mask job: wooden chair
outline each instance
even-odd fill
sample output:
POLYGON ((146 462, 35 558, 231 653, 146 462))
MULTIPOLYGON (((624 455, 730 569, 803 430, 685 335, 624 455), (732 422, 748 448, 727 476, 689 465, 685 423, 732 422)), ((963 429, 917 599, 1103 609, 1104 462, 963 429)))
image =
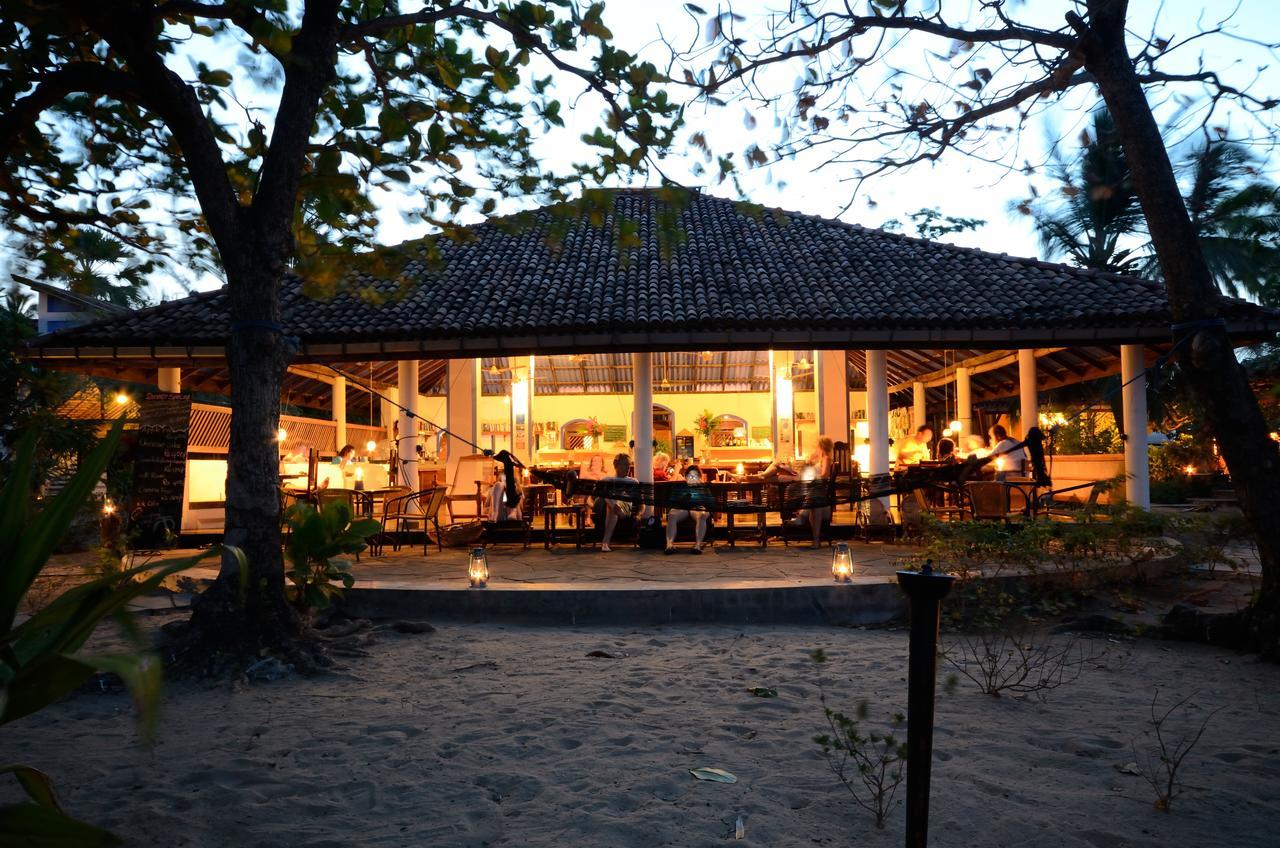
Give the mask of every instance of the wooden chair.
POLYGON ((976 520, 999 521, 1007 522, 1010 517, 1009 489, 1004 483, 995 481, 971 481, 965 484, 965 491, 969 504, 971 516, 976 520))
MULTIPOLYGON (((800 531, 807 531, 814 547, 820 547, 824 537, 823 530, 830 527, 832 521, 837 481, 835 463, 825 481, 825 490, 829 506, 808 507, 807 519, 803 524, 797 525, 792 522, 796 513, 788 508, 785 495, 780 514, 782 521, 781 536, 785 546, 789 546, 791 534, 800 531)), ((805 487, 812 494, 820 494, 822 490, 821 480, 805 483, 794 483, 790 485, 805 487)), ((830 545, 833 540, 828 532, 825 539, 830 545)))
POLYGON ((445 502, 451 523, 457 523, 461 520, 480 521, 485 515, 483 492, 491 477, 494 461, 492 457, 481 454, 461 456, 445 497, 445 502))
POLYGON ((846 495, 850 503, 850 509, 856 510, 857 506, 853 501, 859 491, 859 471, 858 464, 852 457, 849 442, 838 441, 833 443, 833 463, 835 479, 835 486, 834 490, 837 496, 846 495))
POLYGON ((915 505, 921 515, 929 515, 940 520, 947 521, 959 520, 963 519, 965 510, 962 505, 952 506, 947 505, 940 499, 931 499, 925 487, 919 487, 912 490, 911 494, 915 505))

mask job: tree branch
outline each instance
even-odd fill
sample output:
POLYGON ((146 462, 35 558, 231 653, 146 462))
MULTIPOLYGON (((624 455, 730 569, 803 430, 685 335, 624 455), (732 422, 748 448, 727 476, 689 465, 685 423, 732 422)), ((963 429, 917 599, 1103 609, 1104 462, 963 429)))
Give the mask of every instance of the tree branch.
POLYGON ((10 109, 0 114, 0 152, 10 151, 22 143, 25 131, 34 125, 42 114, 72 93, 86 93, 106 96, 121 101, 143 99, 134 79, 129 74, 95 62, 72 62, 61 66, 58 70, 33 77, 37 84, 31 93, 15 102, 10 109))

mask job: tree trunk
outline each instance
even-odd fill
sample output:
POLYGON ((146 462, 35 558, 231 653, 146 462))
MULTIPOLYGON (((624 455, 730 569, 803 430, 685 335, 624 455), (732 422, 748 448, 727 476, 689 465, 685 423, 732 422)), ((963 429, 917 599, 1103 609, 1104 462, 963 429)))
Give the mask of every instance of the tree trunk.
POLYGON ((1186 209, 1159 130, 1124 43, 1125 3, 1091 0, 1088 35, 1082 40, 1086 69, 1093 74, 1116 124, 1164 277, 1174 323, 1183 325, 1202 322, 1174 333, 1177 360, 1192 391, 1206 413, 1207 422, 1231 474, 1244 514, 1255 532, 1263 571, 1261 591, 1247 616, 1252 647, 1272 659, 1280 657, 1280 455, 1223 324, 1213 322, 1220 317, 1221 299, 1202 255, 1196 233, 1186 209))
POLYGON ((234 558, 225 558, 217 581, 197 601, 192 621, 195 648, 206 657, 218 651, 239 659, 251 659, 266 648, 294 654, 303 623, 285 598, 283 557, 281 552, 278 431, 282 385, 291 349, 280 325, 279 285, 280 259, 267 256, 265 251, 245 244, 239 254, 244 261, 227 265, 232 320, 227 351, 232 409, 226 490, 225 542, 243 551, 247 561, 247 584, 240 586, 240 571, 234 558))

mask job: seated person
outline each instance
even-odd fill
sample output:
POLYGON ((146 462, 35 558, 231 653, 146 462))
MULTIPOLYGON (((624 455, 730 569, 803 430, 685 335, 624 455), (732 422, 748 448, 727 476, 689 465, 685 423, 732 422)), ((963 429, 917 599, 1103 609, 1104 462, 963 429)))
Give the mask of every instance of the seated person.
MULTIPOLYGON (((602 552, 611 552, 610 542, 620 519, 632 519, 638 506, 628 501, 606 498, 597 498, 593 506, 593 511, 598 509, 603 511, 602 552)), ((619 453, 613 458, 614 476, 600 478, 601 483, 621 482, 638 483, 636 478, 629 476, 630 458, 627 453, 619 453)))
POLYGON ((605 479, 604 455, 597 453, 589 457, 588 461, 581 466, 579 470, 579 479, 596 480, 605 479))
POLYGON ((653 455, 653 478, 654 482, 664 482, 672 479, 670 475, 671 463, 671 459, 669 455, 663 452, 659 452, 653 455))
MULTIPOLYGON (((666 525, 666 547, 664 553, 670 555, 675 553, 674 541, 678 531, 679 522, 691 518, 695 521, 695 545, 691 552, 696 555, 700 555, 706 534, 709 515, 706 510, 698 509, 672 509, 667 512, 666 525)), ((701 471, 696 465, 691 465, 687 470, 685 481, 689 486, 703 486, 703 479, 701 471)))
MULTIPOLYGON (((506 479, 502 465, 494 465, 488 501, 487 521, 522 520, 522 502, 523 494, 521 493, 514 507, 509 507, 506 503, 505 497, 506 491, 506 479)), ((518 491, 519 481, 518 474, 514 479, 518 491)))
POLYGON ((901 465, 913 465, 931 459, 930 443, 933 435, 931 428, 927 426, 920 426, 914 435, 909 435, 902 440, 898 447, 898 460, 901 465))
MULTIPOLYGON (((332 464, 344 469, 353 461, 355 454, 355 449, 353 445, 349 444, 343 446, 331 461, 332 464)), ((318 481, 317 488, 322 490, 327 488, 329 484, 329 479, 325 478, 318 481)))
MULTIPOLYGON (((833 441, 827 437, 821 437, 818 442, 818 447, 812 455, 802 479, 810 482, 829 479, 833 465, 833 441)), ((819 547, 822 523, 830 519, 832 509, 830 505, 801 509, 790 522, 794 526, 802 526, 808 523, 813 530, 813 547, 819 547)))
POLYGON ((992 427, 990 432, 993 444, 992 455, 997 457, 995 462, 997 466, 996 479, 1002 481, 1010 476, 1019 477, 1025 474, 1027 460, 1025 450, 1018 446, 1017 442, 1008 436, 1006 429, 1001 425, 997 424, 992 427))
POLYGON ((955 443, 949 438, 944 438, 938 442, 937 449, 937 458, 939 462, 950 464, 958 462, 958 458, 955 452, 955 443))

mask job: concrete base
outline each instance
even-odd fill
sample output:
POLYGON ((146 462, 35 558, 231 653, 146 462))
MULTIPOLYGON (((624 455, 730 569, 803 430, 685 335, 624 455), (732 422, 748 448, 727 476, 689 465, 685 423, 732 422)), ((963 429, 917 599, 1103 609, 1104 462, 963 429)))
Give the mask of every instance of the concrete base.
POLYGON ((342 602, 343 612, 355 617, 477 621, 486 620, 562 625, 703 623, 872 625, 886 623, 904 617, 906 610, 905 598, 895 583, 879 581, 862 583, 775 587, 623 589, 613 588, 477 589, 352 588, 342 602))

